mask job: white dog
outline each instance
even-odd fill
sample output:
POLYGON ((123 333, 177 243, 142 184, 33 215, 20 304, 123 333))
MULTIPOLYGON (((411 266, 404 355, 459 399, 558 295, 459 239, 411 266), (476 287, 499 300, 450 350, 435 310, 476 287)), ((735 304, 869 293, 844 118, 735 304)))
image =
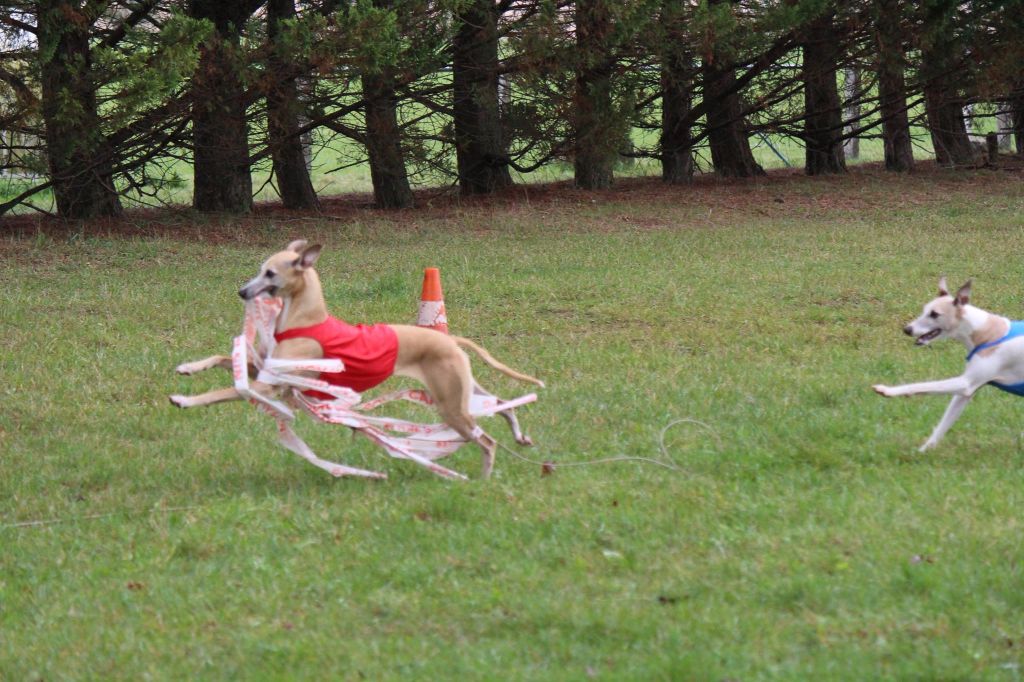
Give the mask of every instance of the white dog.
POLYGON ((937 445, 962 412, 977 390, 988 383, 1005 391, 1024 396, 1024 322, 1016 322, 970 305, 971 284, 970 280, 953 295, 948 292, 945 277, 939 281, 939 296, 925 305, 921 315, 902 330, 916 339, 916 344, 923 346, 939 338, 948 337, 962 342, 968 350, 966 369, 960 376, 944 380, 907 384, 896 386, 874 385, 873 389, 881 395, 888 397, 922 394, 951 394, 953 397, 941 420, 928 439, 918 450, 924 451, 937 445))

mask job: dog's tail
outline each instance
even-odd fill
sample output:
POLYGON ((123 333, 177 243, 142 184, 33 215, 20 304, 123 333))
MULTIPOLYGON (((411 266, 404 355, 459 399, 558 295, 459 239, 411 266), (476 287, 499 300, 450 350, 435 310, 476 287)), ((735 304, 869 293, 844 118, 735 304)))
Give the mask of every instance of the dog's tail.
POLYGON ((469 348, 474 351, 488 365, 513 378, 526 382, 532 383, 541 387, 545 386, 544 382, 531 376, 515 371, 494 358, 487 350, 466 338, 452 335, 451 337, 459 347, 469 348))

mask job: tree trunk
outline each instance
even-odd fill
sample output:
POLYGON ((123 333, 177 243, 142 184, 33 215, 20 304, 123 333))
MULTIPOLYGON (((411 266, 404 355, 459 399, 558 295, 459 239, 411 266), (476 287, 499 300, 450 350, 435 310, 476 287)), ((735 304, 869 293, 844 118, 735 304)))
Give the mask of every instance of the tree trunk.
POLYGON ((742 101, 738 93, 722 94, 735 83, 735 69, 731 66, 720 67, 717 59, 703 65, 704 96, 710 103, 707 112, 708 140, 715 172, 722 177, 749 177, 764 174, 764 170, 755 160, 751 150, 743 112, 742 101))
POLYGON ((878 80, 880 116, 882 120, 882 132, 886 170, 898 172, 908 172, 914 169, 913 148, 907 109, 904 67, 905 56, 903 48, 900 11, 901 0, 876 0, 875 5, 875 37, 878 53, 878 80))
POLYGON ((950 166, 968 165, 975 162, 975 154, 967 132, 963 112, 967 101, 960 86, 965 71, 963 62, 966 51, 961 39, 957 38, 951 26, 957 13, 957 3, 952 0, 921 4, 922 18, 922 39, 919 76, 922 83, 927 121, 937 162, 941 165, 950 166))
POLYGON ((576 186, 585 189, 602 189, 610 187, 613 181, 613 169, 624 135, 613 108, 611 78, 614 67, 614 59, 611 53, 610 42, 613 27, 608 0, 577 0, 576 7, 577 44, 580 62, 576 75, 575 118, 575 146, 574 173, 576 186))
POLYGON ((456 18, 458 28, 453 41, 453 100, 457 166, 461 192, 466 195, 475 194, 486 194, 513 184, 507 163, 507 150, 504 145, 499 100, 498 53, 498 10, 493 0, 472 0, 456 18))
POLYGON ((97 107, 96 93, 91 78, 91 52, 89 46, 89 20, 78 6, 65 0, 45 0, 39 4, 38 15, 42 105, 47 156, 55 201, 59 215, 66 218, 80 219, 119 214, 122 209, 113 181, 111 152, 102 133, 97 107))
POLYGON ((685 120, 691 108, 692 102, 690 89, 685 82, 680 83, 673 74, 663 69, 662 79, 663 91, 661 151, 662 175, 664 181, 671 184, 686 184, 692 181, 695 168, 692 152, 692 138, 690 126, 685 120))
POLYGON ((1018 154, 1024 154, 1024 82, 1021 82, 1012 94, 1008 105, 1010 124, 1010 132, 1013 134, 1015 142, 1015 152, 1018 154))
POLYGON ((194 160, 194 208, 198 211, 244 213, 252 211, 252 187, 249 158, 246 110, 239 60, 240 28, 252 12, 237 1, 190 0, 190 17, 211 20, 216 30, 201 48, 199 64, 192 85, 192 105, 194 160))
MULTIPOLYGON (((861 113, 861 106, 859 100, 861 96, 861 70, 855 66, 845 69, 844 74, 844 96, 847 102, 844 112, 844 117, 847 122, 844 128, 844 135, 848 135, 861 125, 860 117, 861 113)), ((859 136, 852 135, 844 140, 843 149, 845 157, 849 159, 859 159, 859 136)))
POLYGON ((805 172, 810 175, 845 173, 846 169, 842 140, 842 115, 841 102, 837 88, 837 65, 840 37, 833 23, 833 17, 830 13, 815 20, 806 28, 803 49, 803 75, 805 110, 804 140, 806 145, 805 158, 805 172))
POLYGON ((284 75, 289 69, 287 58, 275 50, 281 33, 281 22, 296 16, 294 0, 269 0, 267 8, 268 36, 272 50, 268 66, 270 83, 267 98, 268 122, 268 142, 271 149, 273 169, 284 208, 318 210, 320 205, 309 175, 302 138, 298 131, 302 105, 299 98, 296 78, 284 75))
POLYGON ((401 133, 397 116, 397 98, 392 85, 393 80, 385 74, 367 75, 362 76, 362 86, 365 100, 366 144, 376 205, 381 208, 408 208, 413 206, 414 198, 409 182, 401 142, 401 133))
POLYGON ((998 133, 999 148, 1004 151, 1010 150, 1012 144, 1013 117, 1011 111, 1003 104, 996 115, 996 122, 998 133))
POLYGON ((674 2, 664 2, 662 9, 663 21, 667 22, 666 31, 667 40, 661 69, 662 105, 661 161, 663 181, 672 184, 685 184, 691 182, 694 171, 691 128, 686 118, 692 108, 691 76, 693 68, 693 60, 683 48, 685 44, 674 2))
MULTIPOLYGON (((711 53, 704 58, 702 65, 703 97, 709 104, 706 115, 707 132, 712 161, 716 174, 726 177, 749 177, 764 174, 764 170, 754 159, 750 146, 741 97, 738 92, 729 92, 736 82, 735 68, 722 51, 712 47, 711 53)), ((708 0, 711 6, 725 4, 731 0, 708 0)))
POLYGON ((953 83, 952 77, 944 74, 934 77, 925 83, 924 91, 927 120, 937 162, 945 166, 960 166, 973 164, 977 159, 968 135, 963 112, 964 98, 953 83))

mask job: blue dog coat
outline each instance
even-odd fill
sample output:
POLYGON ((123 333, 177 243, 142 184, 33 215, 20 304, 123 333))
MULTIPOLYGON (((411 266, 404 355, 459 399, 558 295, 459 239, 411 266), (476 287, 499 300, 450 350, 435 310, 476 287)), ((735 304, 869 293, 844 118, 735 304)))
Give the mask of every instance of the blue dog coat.
MULTIPOLYGON (((969 362, 976 353, 987 348, 996 346, 1011 339, 1024 335, 1024 321, 1011 321, 1009 331, 1001 338, 997 340, 980 344, 970 351, 966 359, 969 362)), ((1001 390, 1020 396, 1024 397, 1024 382, 1013 384, 1004 384, 993 381, 990 384, 1001 390)))

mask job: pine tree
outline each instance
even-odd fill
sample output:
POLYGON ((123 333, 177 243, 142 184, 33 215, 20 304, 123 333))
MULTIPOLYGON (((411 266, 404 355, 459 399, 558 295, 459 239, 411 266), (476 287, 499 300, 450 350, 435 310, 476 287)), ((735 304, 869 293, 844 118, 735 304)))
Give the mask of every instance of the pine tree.
POLYGON ((837 87, 837 75, 838 55, 842 44, 833 12, 827 11, 808 23, 802 31, 804 104, 805 108, 804 130, 805 154, 805 172, 810 175, 845 173, 846 169, 842 137, 842 109, 837 87))
POLYGON ((199 65, 193 78, 191 91, 192 103, 194 191, 193 205, 198 211, 213 212, 245 213, 252 210, 252 183, 250 169, 246 93, 243 81, 243 56, 241 52, 241 36, 245 23, 263 0, 189 0, 189 16, 212 23, 212 32, 202 47, 199 65))
POLYGON ((585 189, 602 189, 610 187, 613 181, 613 169, 621 141, 612 98, 612 78, 615 62, 612 52, 612 38, 613 30, 611 0, 576 0, 576 27, 579 64, 576 71, 574 172, 576 186, 585 189))
POLYGON ((882 134, 886 169, 891 171, 906 172, 913 170, 914 160, 908 113, 905 79, 905 53, 903 43, 903 18, 901 14, 902 3, 898 0, 874 0, 874 38, 877 49, 877 64, 880 116, 882 120, 882 134))
POLYGON ((513 184, 507 163, 508 154, 504 144, 499 104, 498 43, 498 20, 501 10, 494 0, 468 0, 456 17, 456 30, 453 43, 453 116, 458 178, 462 194, 486 194, 513 184))
POLYGON ((273 169, 284 208, 314 210, 319 209, 320 205, 312 184, 306 162, 306 156, 300 132, 300 117, 303 107, 298 91, 295 65, 289 54, 289 46, 284 35, 284 23, 296 17, 295 0, 269 0, 267 4, 267 26, 269 43, 267 109, 268 144, 271 149, 273 169))
POLYGON ((98 111, 95 75, 92 70, 93 56, 90 44, 90 29, 97 16, 90 14, 91 7, 63 0, 39 0, 36 26, 41 78, 41 100, 49 171, 58 214, 66 218, 87 218, 116 215, 122 211, 113 178, 114 155, 104 136, 98 111))

